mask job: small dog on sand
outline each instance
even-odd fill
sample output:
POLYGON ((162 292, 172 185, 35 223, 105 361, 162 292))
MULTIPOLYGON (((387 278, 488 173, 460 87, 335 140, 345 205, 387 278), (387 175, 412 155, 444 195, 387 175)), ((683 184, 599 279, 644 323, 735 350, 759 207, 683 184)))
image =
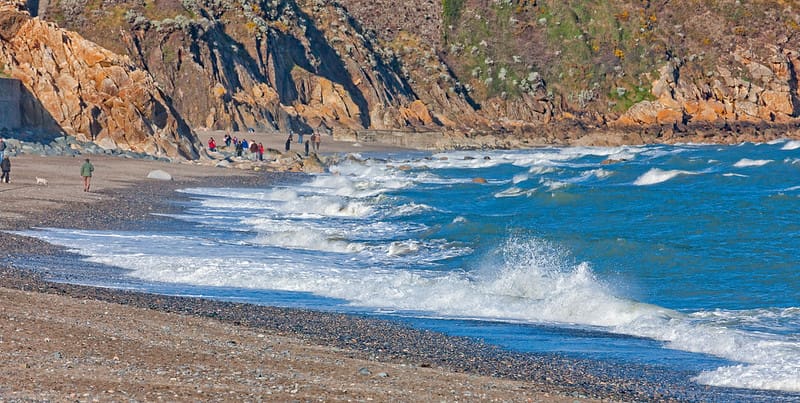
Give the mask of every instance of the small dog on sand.
POLYGON ((36 183, 37 185, 46 186, 48 185, 48 181, 46 178, 36 177, 36 183))

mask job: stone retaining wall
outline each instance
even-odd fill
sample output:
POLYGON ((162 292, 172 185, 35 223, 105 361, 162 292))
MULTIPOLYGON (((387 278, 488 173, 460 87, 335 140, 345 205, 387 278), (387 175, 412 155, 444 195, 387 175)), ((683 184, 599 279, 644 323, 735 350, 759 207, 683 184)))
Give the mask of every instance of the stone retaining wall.
POLYGON ((4 128, 9 129, 18 129, 21 125, 21 117, 20 98, 21 96, 20 83, 17 79, 0 78, 0 129, 4 128))
POLYGON ((439 131, 413 131, 391 130, 363 130, 356 133, 356 141, 364 143, 375 143, 390 146, 418 149, 438 149, 442 144, 445 139, 444 134, 439 131))

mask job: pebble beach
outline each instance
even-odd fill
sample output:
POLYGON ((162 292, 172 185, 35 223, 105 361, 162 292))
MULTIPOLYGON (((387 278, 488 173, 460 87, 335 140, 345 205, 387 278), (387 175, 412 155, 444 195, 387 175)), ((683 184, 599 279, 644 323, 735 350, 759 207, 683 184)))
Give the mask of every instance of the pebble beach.
POLYGON ((275 181, 292 181, 297 174, 268 173, 106 156, 91 156, 96 168, 92 191, 84 194, 78 173, 82 157, 24 155, 15 157, 11 183, 0 186, 0 243, 3 252, 0 259, 0 354, 5 364, 0 372, 0 397, 6 400, 145 401, 539 401, 636 401, 717 400, 698 387, 650 368, 629 368, 551 355, 513 353, 476 340, 409 328, 399 323, 368 317, 243 304, 197 298, 166 296, 56 282, 52 266, 31 271, 17 268, 19 262, 50 256, 49 261, 80 262, 80 257, 41 241, 14 234, 15 230, 37 227, 120 229, 153 224, 153 214, 180 209, 181 194, 174 191, 191 186, 268 186, 275 181), (173 181, 146 179, 148 172, 157 169, 171 173, 173 181), (36 185, 36 176, 49 178, 46 186, 36 185))

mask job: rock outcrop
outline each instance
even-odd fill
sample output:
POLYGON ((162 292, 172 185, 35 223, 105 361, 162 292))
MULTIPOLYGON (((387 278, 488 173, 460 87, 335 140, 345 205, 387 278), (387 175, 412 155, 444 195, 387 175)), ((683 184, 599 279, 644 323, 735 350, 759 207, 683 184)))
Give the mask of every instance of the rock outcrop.
POLYGON ((401 70, 395 57, 383 51, 369 34, 363 31, 339 5, 333 2, 315 1, 270 3, 268 8, 255 7, 248 2, 235 3, 225 6, 210 2, 168 8, 181 8, 169 18, 155 19, 138 2, 123 2, 127 8, 126 19, 120 27, 122 50, 130 55, 138 65, 152 73, 174 100, 176 107, 193 127, 241 130, 253 128, 263 131, 277 130, 309 133, 315 130, 323 130, 345 137, 365 128, 417 127, 431 124, 438 125, 429 106, 420 102, 401 70))
POLYGON ((127 57, 117 55, 83 38, 77 33, 58 28, 55 24, 31 18, 20 3, 0 2, 0 70, 23 83, 22 113, 24 124, 65 133, 82 141, 91 140, 108 149, 118 149, 169 157, 195 159, 200 156, 200 146, 195 135, 159 89, 149 73, 134 66, 127 57))
POLYGON ((619 118, 616 123, 629 126, 686 124, 693 123, 719 123, 748 122, 790 123, 796 119, 798 108, 797 69, 800 65, 800 52, 772 47, 770 51, 772 55, 766 64, 759 63, 753 53, 740 48, 734 54, 736 60, 752 81, 734 75, 728 67, 716 65, 716 71, 710 72, 703 77, 694 77, 682 73, 680 60, 671 62, 659 69, 659 77, 652 85, 652 94, 657 100, 637 103, 619 118))

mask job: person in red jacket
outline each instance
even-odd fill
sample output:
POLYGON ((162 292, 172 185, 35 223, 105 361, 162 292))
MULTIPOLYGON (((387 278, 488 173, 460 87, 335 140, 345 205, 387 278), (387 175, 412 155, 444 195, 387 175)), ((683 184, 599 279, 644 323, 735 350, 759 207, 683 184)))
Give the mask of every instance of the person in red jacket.
POLYGON ((259 161, 263 161, 264 147, 262 143, 258 143, 259 161))
POLYGON ((215 141, 213 137, 211 137, 208 141, 208 149, 211 151, 216 151, 216 145, 215 141))

